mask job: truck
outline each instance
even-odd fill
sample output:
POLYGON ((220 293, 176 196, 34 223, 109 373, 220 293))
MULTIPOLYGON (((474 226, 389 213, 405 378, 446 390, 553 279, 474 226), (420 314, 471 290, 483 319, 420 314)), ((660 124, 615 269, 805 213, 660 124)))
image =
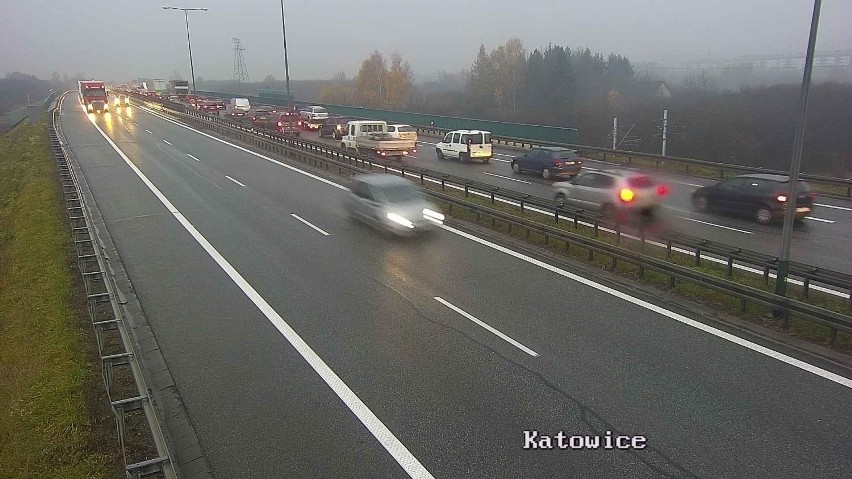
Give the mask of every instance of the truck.
POLYGON ((149 92, 155 92, 161 95, 163 94, 167 94, 168 88, 166 80, 162 79, 150 79, 143 82, 143 87, 149 92))
POLYGON ((86 112, 106 112, 110 109, 105 85, 103 81, 90 80, 78 81, 78 96, 80 101, 86 112))
POLYGON ((168 86, 168 91, 169 95, 174 95, 178 97, 183 102, 188 94, 189 95, 190 90, 189 87, 189 82, 185 80, 170 80, 168 86))
POLYGON ((388 124, 384 121, 371 121, 359 120, 348 122, 347 130, 341 141, 341 148, 355 151, 360 154, 365 154, 371 157, 375 157, 399 159, 416 153, 416 140, 395 138, 388 132, 388 124))

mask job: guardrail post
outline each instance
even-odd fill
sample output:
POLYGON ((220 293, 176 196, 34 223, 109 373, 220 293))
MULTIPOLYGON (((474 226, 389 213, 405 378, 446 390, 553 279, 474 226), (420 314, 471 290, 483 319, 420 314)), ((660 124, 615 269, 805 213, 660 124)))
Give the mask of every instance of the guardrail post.
POLYGON ((445 191, 445 180, 443 177, 441 180, 441 185, 442 191, 445 191))
POLYGON ((520 200, 520 206, 521 212, 524 212, 524 201, 522 200, 520 200))
POLYGON ((599 229, 598 231, 599 225, 599 220, 596 218, 594 221, 594 226, 593 224, 594 230, 594 236, 597 237, 598 237, 599 229))
POLYGON ((808 298, 809 288, 810 278, 809 276, 805 276, 803 282, 803 296, 802 294, 803 299, 807 299, 808 298))
POLYGON ((468 185, 465 185, 464 187, 465 197, 468 197, 469 195, 469 190, 468 185))
POLYGON ((696 247, 695 254, 695 266, 700 266, 701 253, 701 249, 700 247, 696 247))
POLYGON ((670 239, 667 240, 666 251, 666 259, 670 259, 671 258, 672 250, 672 240, 670 239))
POLYGON ((491 203, 492 205, 495 204, 495 193, 492 191, 490 194, 491 203))
POLYGON ((420 184, 422 185, 426 184, 424 182, 424 175, 421 171, 420 176, 420 184))
POLYGON ((616 244, 620 244, 621 232, 621 228, 619 223, 616 223, 616 229, 615 227, 616 235, 616 244))
POLYGON ((726 274, 728 277, 732 276, 733 270, 733 257, 734 256, 730 255, 728 257, 726 274))

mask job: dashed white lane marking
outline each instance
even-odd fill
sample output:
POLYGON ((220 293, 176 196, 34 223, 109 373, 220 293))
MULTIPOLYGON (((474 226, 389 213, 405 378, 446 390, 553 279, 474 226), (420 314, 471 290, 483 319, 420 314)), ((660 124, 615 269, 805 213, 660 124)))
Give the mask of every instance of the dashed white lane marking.
POLYGON ((291 216, 325 236, 329 236, 330 234, 320 228, 316 226, 304 219, 295 214, 291 214, 291 216))
POLYGON ((825 207, 827 208, 844 210, 845 211, 852 211, 852 208, 844 207, 833 205, 814 203, 815 206, 825 207))
POLYGON ((695 222, 716 227, 734 231, 743 233, 748 234, 753 234, 753 232, 739 229, 731 227, 725 226, 699 220, 681 216, 678 217, 686 220, 695 222))
POLYGON ((540 356, 536 352, 527 347, 496 329, 487 324, 440 297, 435 296, 434 299, 444 305, 487 330, 492 333, 533 357, 540 356))
POLYGON ((242 187, 246 187, 246 185, 227 175, 225 175, 225 179, 226 178, 229 180, 242 187))
POLYGON ((808 217, 803 218, 805 219, 815 221, 832 224, 836 222, 837 221, 825 219, 813 217, 808 216, 808 217))
POLYGON ((145 131, 149 134, 153 134, 152 133, 151 131, 146 129, 145 131))
POLYGON ((172 144, 168 141, 164 139, 162 141, 167 144, 171 146, 172 144))
POLYGON ((531 184, 530 182, 500 175, 491 173, 489 172, 482 172, 486 175, 487 175, 504 179, 508 180, 522 183, 527 184, 531 184))
POLYGON ((186 155, 197 162, 200 162, 200 160, 196 157, 191 154, 188 154, 186 155))

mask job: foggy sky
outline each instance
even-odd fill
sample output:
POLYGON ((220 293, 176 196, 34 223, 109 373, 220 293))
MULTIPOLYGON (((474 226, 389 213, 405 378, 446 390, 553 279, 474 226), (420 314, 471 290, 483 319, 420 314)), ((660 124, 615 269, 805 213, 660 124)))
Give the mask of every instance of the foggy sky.
MULTIPOLYGON (((481 42, 489 49, 516 35, 521 38, 528 51, 552 43, 570 47, 587 46, 594 52, 623 54, 635 62, 656 61, 673 67, 689 60, 726 59, 748 54, 805 53, 814 0, 492 0, 284 0, 291 79, 330 78, 342 70, 352 77, 364 58, 377 49, 388 55, 395 50, 409 60, 419 80, 434 78, 439 70, 454 71, 469 67, 481 42)), ((70 75, 85 73, 88 77, 119 81, 140 77, 170 78, 176 69, 185 80, 190 74, 183 12, 162 10, 161 6, 208 7, 210 11, 189 13, 195 74, 208 79, 231 79, 233 71, 232 36, 242 40, 247 68, 253 82, 270 75, 284 79, 280 2, 276 0, 197 0, 161 1, 139 0, 3 0, 0 18, 0 74, 18 70, 48 79, 53 70, 70 75)), ((817 51, 852 48, 852 0, 823 0, 817 51)))

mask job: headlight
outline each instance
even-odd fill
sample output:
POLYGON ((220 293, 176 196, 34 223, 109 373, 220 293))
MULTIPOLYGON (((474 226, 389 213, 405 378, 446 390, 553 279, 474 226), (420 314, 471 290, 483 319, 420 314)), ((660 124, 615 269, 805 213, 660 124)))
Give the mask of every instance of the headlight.
POLYGON ((430 209, 423 209, 422 211, 424 218, 438 223, 442 223, 446 217, 440 213, 430 209))
POLYGON ((395 213, 387 213, 387 219, 399 224, 408 228, 414 228, 413 223, 407 219, 395 213))

